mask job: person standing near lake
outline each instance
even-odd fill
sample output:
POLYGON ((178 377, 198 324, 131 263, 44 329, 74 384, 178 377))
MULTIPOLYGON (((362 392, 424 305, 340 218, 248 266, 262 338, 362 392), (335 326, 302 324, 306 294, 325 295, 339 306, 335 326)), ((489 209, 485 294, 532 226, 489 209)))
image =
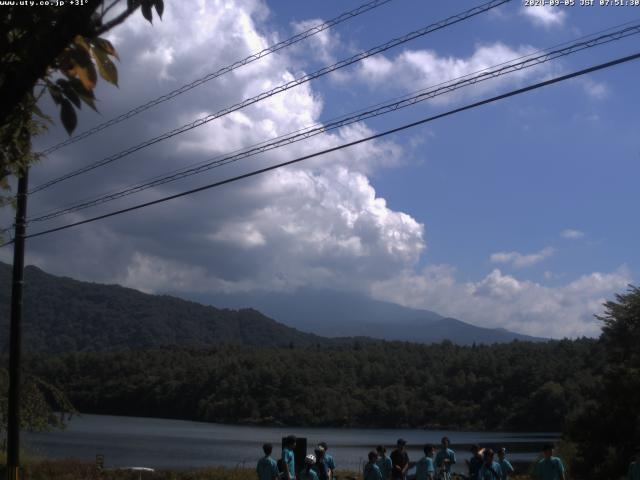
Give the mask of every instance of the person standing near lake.
POLYGON ((383 480, 382 472, 377 464, 378 455, 375 451, 371 451, 368 455, 368 463, 364 465, 363 474, 363 480, 383 480))
POLYGON ((469 478, 475 480, 481 467, 482 467, 483 461, 482 453, 478 444, 473 444, 470 449, 472 456, 469 460, 465 460, 468 468, 469 478))
POLYGON ((325 460, 327 464, 330 471, 330 473, 329 480, 334 476, 335 467, 335 463, 333 457, 328 452, 328 446, 326 442, 322 441, 323 442, 319 442, 319 446, 323 447, 325 452, 325 460))
POLYGON ((434 480, 435 472, 433 458, 435 450, 434 446, 430 444, 426 444, 423 449, 425 456, 418 461, 416 465, 416 469, 415 480, 434 480))
POLYGON ((632 461, 629 466, 628 475, 628 480, 640 480, 640 446, 637 446, 635 450, 635 461, 632 461))
POLYGON ((498 463, 500 466, 502 473, 501 480, 509 480, 509 476, 513 474, 515 470, 511 464, 506 458, 506 449, 503 447, 498 450, 498 463))
POLYGON ((381 445, 376 447, 377 456, 378 454, 377 464, 382 474, 383 480, 391 480, 391 475, 393 467, 391 459, 386 454, 386 448, 381 445))
POLYGON ((494 461, 494 453, 492 449, 489 448, 484 450, 483 455, 483 463, 477 475, 477 480, 501 480, 502 476, 502 472, 499 464, 494 461))
POLYGON ((456 463, 455 452, 449 448, 450 442, 449 438, 445 436, 441 440, 441 448, 438 452, 435 459, 437 468, 443 468, 449 476, 451 470, 451 466, 456 463))
POLYGON ((265 443, 262 448, 263 448, 264 456, 258 461, 256 469, 258 480, 274 480, 278 478, 279 474, 278 470, 277 463, 271 456, 272 451, 273 447, 271 443, 265 443))
POLYGON ((565 471, 561 458, 553 456, 553 451, 554 447, 550 444, 543 445, 543 458, 535 464, 534 475, 537 480, 566 480, 565 471))
POLYGON ((409 467, 409 458, 406 449, 406 441, 401 438, 397 440, 397 448, 391 453, 390 457, 392 464, 392 471, 391 476, 392 480, 405 480, 407 471, 409 467))
POLYGON ((295 463, 295 456, 293 451, 295 448, 296 442, 296 438, 294 435, 290 435, 285 438, 284 443, 284 447, 282 453, 282 463, 284 470, 283 480, 295 480, 296 476, 295 463))
POLYGON ((319 480, 329 480, 331 475, 331 471, 326 460, 324 448, 319 444, 314 451, 315 455, 316 461, 313 467, 318 476, 319 480))
POLYGON ((305 457, 305 462, 303 467, 299 473, 299 480, 319 480, 317 473, 313 470, 313 466, 316 464, 317 460, 314 454, 310 454, 305 457))

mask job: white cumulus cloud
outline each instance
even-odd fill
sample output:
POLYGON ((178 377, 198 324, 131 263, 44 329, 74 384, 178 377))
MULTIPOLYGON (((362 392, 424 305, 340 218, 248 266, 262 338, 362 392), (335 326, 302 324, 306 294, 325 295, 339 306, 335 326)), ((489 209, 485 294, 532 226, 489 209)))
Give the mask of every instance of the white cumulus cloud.
POLYGON ((535 25, 545 27, 545 28, 562 26, 565 22, 567 16, 566 12, 559 7, 556 7, 548 5, 537 5, 535 6, 524 6, 521 11, 523 15, 535 24, 535 25))
MULTIPOLYGON (((478 73, 492 67, 504 64, 530 54, 537 49, 527 45, 512 47, 500 42, 493 43, 476 45, 474 52, 467 57, 443 56, 432 50, 415 50, 407 49, 392 58, 379 55, 368 58, 361 62, 354 75, 360 81, 376 89, 383 87, 413 92, 419 89, 433 87, 467 75, 478 73)), ((464 88, 442 96, 435 97, 432 101, 440 103, 447 103, 458 98, 486 93, 507 84, 519 84, 525 79, 549 70, 549 65, 542 65, 516 71, 490 80, 474 84, 472 88, 464 88)))
POLYGON ((585 233, 579 230, 573 229, 565 229, 560 234, 562 238, 574 240, 583 238, 585 235, 585 233))
POLYGON ((528 254, 524 254, 516 251, 506 252, 499 252, 495 253, 490 256, 490 262, 497 263, 510 264, 517 268, 528 267, 536 264, 553 255, 554 249, 550 247, 546 247, 540 251, 528 254))
POLYGON ((429 266, 420 273, 408 271, 397 277, 383 281, 375 282, 372 286, 372 293, 377 298, 416 308, 427 308, 452 317, 460 318, 480 326, 492 328, 499 327, 532 335, 552 338, 573 337, 585 335, 595 336, 599 334, 601 324, 593 315, 603 312, 602 304, 616 293, 624 290, 632 279, 625 265, 610 273, 595 272, 585 275, 558 287, 548 287, 532 281, 519 279, 495 269, 479 281, 459 282, 455 276, 455 271, 450 265, 429 266))
MULTIPOLYGON (((302 285, 346 287, 385 277, 417 263, 426 246, 424 226, 406 213, 392 209, 376 192, 369 179, 370 174, 402 162, 403 149, 392 141, 372 141, 231 185, 84 227, 81 233, 62 233, 45 242, 34 242, 29 257, 45 270, 88 280, 117 282, 147 291, 193 291, 265 289, 292 289, 302 285), (72 260, 63 252, 74 252, 72 260)), ((279 41, 279 35, 265 26, 265 5, 257 0, 190 1, 191 8, 169 2, 163 20, 151 26, 137 16, 114 31, 112 38, 121 54, 121 90, 104 89, 98 94, 104 104, 102 115, 106 118, 279 41)), ((32 211, 53 208, 78 197, 121 188, 136 179, 174 170, 317 123, 325 106, 314 84, 307 83, 210 123, 121 161, 58 189, 43 192, 31 205, 32 211)), ((295 54, 283 50, 210 82, 114 128, 106 135, 96 135, 91 142, 79 142, 34 170, 34 182, 60 174, 100 152, 104 156, 288 81, 300 74, 295 54)), ((124 200, 120 204, 154 198, 345 143, 376 133, 365 124, 355 124, 258 156, 124 200)), ((327 32, 312 41, 328 48, 321 56, 330 51, 332 39, 327 32)), ((100 210, 78 212, 73 219, 80 220, 100 210)), ((296 24, 295 31, 320 21, 315 20, 296 24)))

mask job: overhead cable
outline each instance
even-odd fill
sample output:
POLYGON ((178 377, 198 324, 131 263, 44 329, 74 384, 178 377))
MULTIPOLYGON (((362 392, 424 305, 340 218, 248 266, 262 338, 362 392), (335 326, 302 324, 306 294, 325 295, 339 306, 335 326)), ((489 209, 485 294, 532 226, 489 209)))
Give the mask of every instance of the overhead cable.
POLYGON ((323 23, 314 26, 287 39, 270 46, 245 58, 206 75, 154 99, 147 102, 111 119, 73 136, 61 142, 44 149, 41 153, 47 155, 59 149, 77 142, 119 123, 195 88, 203 84, 239 68, 299 42, 341 23, 387 3, 392 0, 373 0, 323 23))
POLYGON ((316 135, 405 108, 426 100, 458 90, 465 87, 548 62, 552 60, 640 33, 640 23, 614 32, 569 45, 560 49, 548 50, 539 55, 532 54, 522 61, 512 60, 484 70, 480 74, 472 76, 468 75, 462 76, 459 81, 452 80, 397 101, 387 102, 325 124, 320 124, 279 137, 272 141, 262 143, 240 151, 211 159, 195 166, 179 170, 130 187, 27 219, 28 223, 45 221, 134 194, 145 190, 191 176, 271 150, 304 140, 316 135))
POLYGON ((102 159, 90 165, 83 167, 51 180, 45 182, 31 189, 29 195, 50 187, 58 183, 88 172, 113 162, 152 145, 199 127, 219 118, 275 95, 320 77, 407 42, 465 20, 507 3, 512 0, 492 0, 481 5, 477 6, 433 24, 391 40, 383 44, 365 51, 309 74, 304 75, 288 82, 212 114, 200 118, 102 159))
MULTIPOLYGON (((640 53, 623 57, 534 84, 483 100, 460 107, 379 133, 353 141, 277 164, 266 167, 186 191, 93 217, 31 234, 25 236, 25 238, 33 238, 72 228, 97 221, 190 195, 251 177, 320 156, 337 151, 421 125, 458 113, 469 110, 507 98, 524 93, 590 73, 639 59, 640 53)), ((13 242, 6 242, 3 246, 13 242)))

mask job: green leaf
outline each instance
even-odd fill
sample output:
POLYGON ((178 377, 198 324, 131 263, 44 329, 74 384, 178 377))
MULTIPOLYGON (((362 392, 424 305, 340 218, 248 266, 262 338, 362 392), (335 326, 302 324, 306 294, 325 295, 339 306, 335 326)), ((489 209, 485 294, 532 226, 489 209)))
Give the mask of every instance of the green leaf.
POLYGON ((95 59, 101 76, 107 81, 117 86, 118 84, 118 74, 117 69, 115 65, 109 58, 106 52, 100 48, 94 46, 92 49, 92 53, 95 59))
POLYGON ((97 75, 94 64, 90 63, 87 67, 83 67, 76 65, 70 70, 70 74, 74 77, 78 78, 82 83, 84 87, 88 90, 92 90, 96 86, 97 80, 97 75))
POLYGON ((92 109, 96 112, 98 112, 98 110, 95 104, 95 98, 92 96, 87 95, 82 93, 78 93, 80 99, 92 109))
POLYGON ((69 51, 69 55, 74 64, 78 65, 84 68, 88 67, 91 63, 91 57, 89 51, 82 48, 71 48, 69 51))
POLYGON ((86 89, 90 90, 95 88, 97 80, 97 73, 94 65, 91 59, 91 55, 82 49, 78 48, 70 49, 69 55, 73 63, 73 68, 69 69, 69 74, 72 76, 80 79, 86 89))
POLYGON ((141 12, 145 19, 152 23, 152 6, 151 1, 147 0, 144 0, 141 5, 141 12))
POLYGON ((55 85, 48 85, 48 90, 54 102, 58 105, 60 105, 63 99, 63 97, 61 91, 59 87, 55 85))
POLYGON ((78 108, 80 108, 81 104, 79 96, 72 86, 68 80, 60 79, 55 82, 60 86, 65 96, 78 108))
POLYGON ((92 42, 94 46, 101 49, 109 55, 114 57, 119 60, 120 60, 117 52, 110 41, 102 38, 95 38, 92 42))
POLYGON ((90 50, 90 46, 86 39, 80 35, 76 35, 74 39, 74 43, 78 46, 83 49, 88 53, 90 50))
POLYGON ((154 4, 155 6, 156 11, 160 19, 162 17, 164 9, 164 4, 163 0, 155 0, 154 4))
POLYGON ((77 116, 72 104, 69 100, 63 99, 60 105, 61 106, 60 115, 63 125, 69 135, 71 135, 77 124, 77 116))
POLYGON ((78 95, 82 101, 95 111, 98 112, 95 103, 95 98, 93 90, 89 90, 85 89, 81 81, 73 77, 69 82, 71 87, 78 95))

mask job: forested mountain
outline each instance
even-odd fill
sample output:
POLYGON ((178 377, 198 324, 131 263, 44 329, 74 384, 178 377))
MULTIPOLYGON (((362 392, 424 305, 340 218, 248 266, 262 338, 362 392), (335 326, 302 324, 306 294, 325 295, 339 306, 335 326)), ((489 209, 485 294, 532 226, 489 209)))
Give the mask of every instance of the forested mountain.
MULTIPOLYGON (((253 308, 242 308, 241 297, 237 297, 236 309, 221 309, 166 295, 151 295, 119 286, 77 281, 70 278, 53 276, 33 266, 25 268, 24 329, 24 347, 27 352, 62 353, 76 351, 102 351, 145 348, 167 345, 208 346, 224 344, 266 346, 332 344, 352 343, 354 337, 362 337, 431 343, 447 339, 460 344, 506 342, 515 339, 533 339, 504 330, 480 328, 424 310, 414 310, 345 292, 323 292, 301 291, 298 298, 291 295, 262 295, 263 304, 271 311, 279 312, 289 321, 286 325, 272 319, 253 308), (299 325, 302 330, 318 331, 314 326, 322 325, 324 336, 300 331, 290 325, 299 325)), ((7 320, 9 315, 11 266, 0 262, 0 313, 7 320)), ((8 320, 0 325, 0 347, 5 348, 7 343, 8 320)), ((258 296, 247 296, 245 306, 256 307, 252 303, 258 296)))
MULTIPOLYGON (((33 266, 25 268, 23 348, 26 352, 40 352, 57 353, 77 351, 94 351, 135 349, 166 345, 208 346, 222 344, 267 346, 290 345, 313 345, 330 341, 318 336, 302 332, 279 323, 252 309, 224 310, 165 295, 151 295, 116 285, 106 285, 77 281, 69 278, 52 276, 33 266)), ((6 350, 10 299, 11 266, 0 263, 0 313, 5 320, 0 331, 0 345, 6 350)))
POLYGON ((584 403, 585 392, 601 381, 604 355, 597 340, 584 339, 542 343, 524 342, 486 346, 457 346, 449 342, 431 345, 390 342, 336 346, 281 348, 220 347, 207 349, 168 348, 112 353, 79 353, 53 358, 44 356, 30 359, 27 369, 61 387, 81 412, 180 418, 216 422, 308 426, 440 427, 448 428, 559 431, 566 419, 584 403))

